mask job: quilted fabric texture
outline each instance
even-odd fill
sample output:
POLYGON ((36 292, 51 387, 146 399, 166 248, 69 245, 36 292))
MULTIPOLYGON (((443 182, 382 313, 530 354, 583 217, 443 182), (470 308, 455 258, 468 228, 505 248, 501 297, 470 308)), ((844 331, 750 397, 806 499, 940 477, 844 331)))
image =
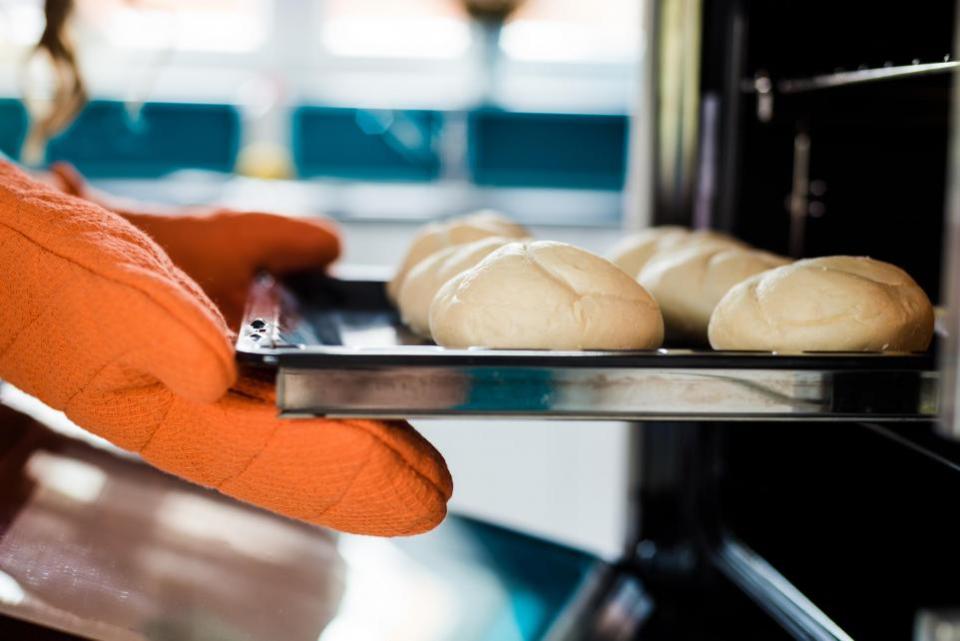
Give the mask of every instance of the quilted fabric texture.
MULTIPOLYGON (((240 499, 292 517, 346 531, 379 535, 403 535, 426 531, 443 520, 453 484, 440 454, 405 422, 277 419, 270 385, 237 377, 228 327, 216 306, 152 239, 117 214, 34 181, 11 164, 0 162, 0 318, 0 377, 67 414, 76 423, 126 449, 136 451, 156 467, 240 499)), ((286 229, 259 249, 241 253, 234 265, 250 275, 260 264, 285 266, 313 255, 315 263, 331 259, 338 249, 330 228, 319 228, 323 236, 286 229), (301 241, 283 257, 273 255, 294 235, 301 241)), ((219 266, 206 265, 200 254, 182 250, 197 260, 188 267, 209 275, 211 291, 220 292, 219 266)), ((205 254, 213 262, 229 254, 229 247, 217 246, 205 254)), ((169 218, 170 238, 177 238, 174 219, 169 218)), ((269 235, 272 224, 259 233, 269 235)), ((218 242, 230 243, 228 234, 218 242)))
POLYGON ((198 209, 194 212, 166 212, 159 206, 149 206, 100 193, 90 188, 77 170, 67 163, 56 163, 51 169, 55 185, 65 192, 96 203, 120 215, 143 231, 159 244, 177 266, 190 275, 220 309, 231 328, 237 328, 241 319, 247 292, 256 269, 266 269, 275 275, 331 263, 340 253, 339 238, 330 222, 316 219, 294 219, 269 213, 198 209))

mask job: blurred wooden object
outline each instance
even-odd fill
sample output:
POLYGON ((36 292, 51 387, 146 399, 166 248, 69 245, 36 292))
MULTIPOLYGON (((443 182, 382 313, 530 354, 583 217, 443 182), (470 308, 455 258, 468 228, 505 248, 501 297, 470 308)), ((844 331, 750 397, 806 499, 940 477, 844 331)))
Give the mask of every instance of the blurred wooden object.
POLYGON ((461 0, 461 4, 472 18, 478 21, 504 23, 510 15, 516 11, 526 0, 461 0))

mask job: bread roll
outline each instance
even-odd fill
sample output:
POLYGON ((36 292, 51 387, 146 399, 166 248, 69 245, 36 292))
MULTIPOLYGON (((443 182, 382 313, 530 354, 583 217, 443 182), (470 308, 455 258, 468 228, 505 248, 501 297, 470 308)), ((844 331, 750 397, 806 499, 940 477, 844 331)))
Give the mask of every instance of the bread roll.
POLYGON ((894 265, 864 257, 836 256, 804 260, 754 276, 731 289, 716 307, 709 325, 709 340, 714 349, 738 349, 788 352, 813 351, 924 351, 929 345, 933 335, 934 313, 928 297, 908 274, 894 265))
POLYGON ((663 226, 644 229, 629 236, 615 245, 608 255, 609 259, 630 275, 636 277, 651 258, 658 253, 675 250, 692 245, 726 245, 745 246, 739 241, 722 233, 709 230, 691 230, 678 226, 663 226))
POLYGON ((499 236, 518 239, 528 237, 529 233, 524 227, 500 214, 490 210, 484 210, 474 214, 441 222, 429 223, 415 237, 394 277, 387 285, 387 293, 391 301, 396 302, 401 286, 408 272, 418 263, 433 253, 446 247, 462 244, 493 236, 499 236))
POLYGON ((534 349, 642 349, 658 347, 662 342, 663 322, 656 302, 636 281, 607 260, 562 242, 511 242, 492 253, 473 268, 449 280, 436 295, 430 309, 430 328, 434 340, 442 346, 534 349))
POLYGON ((420 262, 410 270, 403 282, 398 295, 398 306, 404 323, 413 331, 426 337, 430 337, 429 320, 429 309, 434 297, 439 289, 449 280, 460 273, 473 267, 489 254, 510 242, 510 239, 495 236, 460 245, 456 245, 439 250, 420 262))
POLYGON ((739 239, 725 233, 708 229, 699 229, 690 231, 687 237, 674 240, 665 238, 660 248, 669 249, 692 246, 716 246, 731 247, 750 248, 749 244, 739 239))
POLYGON ((643 229, 628 236, 616 244, 607 255, 610 260, 628 274, 636 276, 645 263, 656 253, 659 243, 663 240, 670 237, 682 237, 690 234, 687 229, 677 226, 663 226, 643 229))
POLYGON ((674 251, 661 251, 648 261, 638 276, 638 280, 657 301, 663 314, 666 333, 670 340, 706 343, 710 317, 717 304, 733 286, 753 275, 789 263, 788 259, 757 250, 746 249, 727 242, 707 242, 698 244, 688 244, 674 251))

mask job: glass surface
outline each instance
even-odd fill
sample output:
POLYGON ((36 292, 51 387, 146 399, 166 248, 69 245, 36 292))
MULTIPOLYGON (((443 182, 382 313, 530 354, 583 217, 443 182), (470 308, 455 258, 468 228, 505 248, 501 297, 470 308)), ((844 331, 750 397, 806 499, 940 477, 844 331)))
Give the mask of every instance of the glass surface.
POLYGON ((540 638, 598 562, 581 553, 468 519, 453 517, 431 534, 405 539, 342 536, 269 514, 158 472, 135 459, 125 458, 44 428, 33 420, 0 406, 0 614, 93 639, 349 641, 389 639, 525 641, 540 638))

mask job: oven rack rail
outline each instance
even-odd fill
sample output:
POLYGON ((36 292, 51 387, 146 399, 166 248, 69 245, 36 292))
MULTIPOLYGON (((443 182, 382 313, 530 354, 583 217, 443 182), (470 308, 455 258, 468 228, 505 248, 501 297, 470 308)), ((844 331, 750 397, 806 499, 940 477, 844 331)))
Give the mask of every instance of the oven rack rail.
POLYGON ((285 416, 510 418, 604 420, 723 421, 735 420, 794 421, 933 421, 939 413, 940 381, 933 354, 829 353, 777 354, 762 352, 730 352, 676 348, 636 351, 577 351, 445 349, 408 334, 384 293, 384 282, 346 280, 315 274, 279 283, 267 276, 254 283, 236 345, 238 362, 273 374, 277 381, 277 406, 285 416))
POLYGON ((955 72, 960 66, 960 61, 953 61, 946 55, 943 61, 924 63, 916 61, 908 65, 887 65, 880 67, 862 67, 855 70, 837 70, 831 73, 821 74, 803 78, 772 79, 767 73, 761 72, 753 78, 744 79, 741 83, 741 90, 747 93, 766 95, 773 93, 784 95, 797 94, 849 86, 955 72))
POLYGON ((379 418, 444 418, 618 420, 688 422, 739 421, 790 422, 933 422, 939 414, 939 381, 936 372, 900 370, 864 372, 840 372, 827 370, 671 369, 668 356, 660 368, 613 370, 604 368, 440 367, 428 368, 414 367, 312 368, 280 367, 277 371, 277 404, 284 417, 317 416, 379 418))

